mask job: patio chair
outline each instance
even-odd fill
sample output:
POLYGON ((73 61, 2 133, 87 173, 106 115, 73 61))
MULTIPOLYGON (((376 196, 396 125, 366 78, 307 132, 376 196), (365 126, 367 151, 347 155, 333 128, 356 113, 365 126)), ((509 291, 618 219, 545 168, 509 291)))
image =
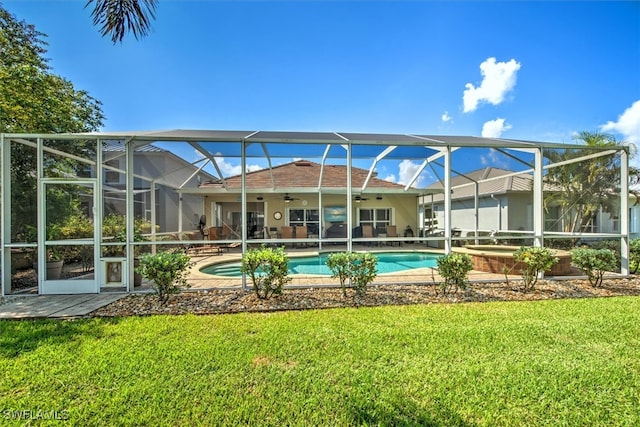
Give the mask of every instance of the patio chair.
MULTIPOLYGON (((386 233, 387 237, 399 237, 396 226, 394 225, 388 225, 386 228, 386 233)), ((392 246, 401 246, 401 242, 399 241, 391 241, 387 243, 391 245, 392 246)))
MULTIPOLYGON (((298 239, 307 239, 308 235, 308 233, 307 226, 296 226, 295 229, 295 238, 298 239)), ((297 245, 300 247, 306 247, 306 242, 302 244, 297 245)))
MULTIPOLYGON (((268 227, 265 226, 264 229, 264 239, 267 240, 273 239, 273 238, 269 231, 268 227)), ((270 243, 265 243, 265 246, 268 247, 274 247, 278 246, 274 243, 268 242, 270 243)))
POLYGON ((210 227, 208 231, 208 240, 220 240, 221 238, 221 229, 218 227, 210 227))
POLYGON ((282 228, 281 226, 281 230, 280 234, 282 239, 292 239, 294 238, 293 231, 293 227, 291 226, 283 226, 282 228))
MULTIPOLYGON (((373 238, 374 236, 373 229, 372 225, 361 225, 362 235, 363 238, 373 238)), ((368 241, 370 242, 366 242, 366 244, 371 245, 373 245, 373 241, 368 241)))

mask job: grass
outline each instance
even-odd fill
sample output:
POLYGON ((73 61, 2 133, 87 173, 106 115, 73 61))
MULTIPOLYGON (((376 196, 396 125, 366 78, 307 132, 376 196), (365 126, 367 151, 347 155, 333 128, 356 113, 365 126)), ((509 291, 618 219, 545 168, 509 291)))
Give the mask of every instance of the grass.
POLYGON ((0 424, 6 420, 24 424, 25 419, 61 415, 69 425, 470 425, 572 425, 607 426, 640 425, 640 300, 634 296, 598 299, 391 307, 209 316, 162 316, 64 321, 0 321, 0 424))

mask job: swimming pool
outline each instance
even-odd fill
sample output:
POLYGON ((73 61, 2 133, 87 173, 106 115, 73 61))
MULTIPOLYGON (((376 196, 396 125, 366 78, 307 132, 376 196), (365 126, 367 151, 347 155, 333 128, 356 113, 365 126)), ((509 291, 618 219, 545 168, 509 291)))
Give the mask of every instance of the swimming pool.
MULTIPOLYGON (((377 269, 378 273, 390 273, 420 268, 436 267, 440 254, 417 252, 382 252, 374 254, 378 259, 377 269)), ((313 256, 293 257, 289 259, 289 274, 317 275, 330 276, 332 271, 326 266, 326 260, 329 254, 325 253, 313 256)), ((237 277, 241 276, 240 267, 241 263, 238 261, 234 262, 214 264, 203 267, 200 271, 207 274, 228 277, 237 277)))

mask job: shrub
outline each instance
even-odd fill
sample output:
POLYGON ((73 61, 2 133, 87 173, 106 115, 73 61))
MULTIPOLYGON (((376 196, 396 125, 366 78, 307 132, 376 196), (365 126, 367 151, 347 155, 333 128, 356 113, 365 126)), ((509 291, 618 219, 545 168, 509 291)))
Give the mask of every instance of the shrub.
POLYGON ((329 255, 326 262, 332 273, 332 278, 338 278, 343 292, 343 296, 347 297, 346 286, 347 279, 351 281, 351 286, 355 292, 354 298, 360 298, 365 294, 368 286, 374 280, 377 275, 377 268, 378 258, 369 253, 342 252, 340 253, 334 253, 329 255))
POLYGON ((153 281, 154 289, 163 305, 168 299, 170 294, 178 293, 181 289, 190 287, 186 280, 188 271, 194 264, 183 250, 180 249, 172 251, 164 251, 153 254, 149 254, 143 255, 140 259, 140 264, 135 271, 145 278, 153 281))
POLYGON ((619 238, 614 240, 600 240, 593 243, 590 247, 594 249, 607 249, 611 250, 614 254, 615 260, 615 267, 610 270, 619 270, 621 265, 621 247, 619 238))
POLYGON ((634 274, 636 274, 640 265, 640 239, 632 239, 629 243, 629 259, 631 271, 634 274))
POLYGON ((377 268, 378 259, 370 253, 353 253, 352 270, 351 278, 352 286, 354 289, 356 297, 361 297, 366 293, 367 287, 375 278, 377 275, 377 268))
POLYGON ((515 252, 514 253, 514 260, 524 264, 525 268, 521 270, 521 274, 523 281, 524 291, 533 290, 540 274, 551 269, 558 261, 558 259, 553 251, 544 247, 522 247, 515 252))
POLYGON ((340 252, 329 254, 325 263, 332 272, 332 278, 338 278, 344 297, 347 297, 346 283, 351 277, 351 252, 340 252))
POLYGON ((579 248, 571 251, 571 258, 572 264, 578 268, 586 274, 591 285, 595 287, 601 286, 604 274, 608 271, 614 271, 616 264, 615 252, 610 249, 601 249, 579 248))
POLYGON ((452 289, 454 293, 460 289, 465 290, 468 273, 472 270, 472 264, 471 259, 468 254, 451 253, 437 259, 438 271, 444 280, 440 284, 440 288, 444 296, 452 289))
MULTIPOLYGON (((107 242, 126 242, 127 238, 126 227, 126 216, 113 213, 106 216, 103 221, 102 228, 103 239, 107 242)), ((149 240, 143 235, 151 233, 151 223, 144 218, 136 217, 134 220, 134 242, 143 242, 149 240)), ((105 245, 103 248, 103 256, 125 256, 125 245, 105 245)), ((147 248, 143 245, 134 245, 134 256, 138 256, 147 248)))
POLYGON ((274 294, 278 295, 282 293, 283 286, 292 279, 288 276, 288 258, 283 247, 276 248, 270 247, 266 248, 263 244, 262 248, 250 249, 243 255, 242 260, 241 271, 250 276, 256 296, 260 299, 267 299, 274 294))

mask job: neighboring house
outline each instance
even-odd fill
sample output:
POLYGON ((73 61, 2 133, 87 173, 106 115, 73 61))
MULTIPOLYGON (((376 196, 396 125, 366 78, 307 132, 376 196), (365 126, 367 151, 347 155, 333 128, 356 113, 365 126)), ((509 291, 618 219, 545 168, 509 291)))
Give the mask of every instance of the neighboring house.
MULTIPOLYGON (((282 227, 305 226, 309 235, 325 238, 347 237, 347 202, 345 193, 347 188, 347 167, 339 165, 323 165, 305 160, 299 160, 270 168, 246 173, 247 211, 246 225, 242 219, 241 188, 241 175, 202 184, 197 190, 197 194, 206 194, 207 200, 208 226, 219 227, 223 238, 234 237, 239 239, 245 229, 249 238, 264 238, 265 230, 273 232, 274 237, 282 227)), ((418 196, 425 191, 411 188, 378 178, 374 172, 369 176, 369 170, 351 167, 352 186, 353 236, 360 237, 358 227, 369 224, 377 234, 385 234, 387 226, 395 226, 399 233, 408 226, 415 228, 417 224, 418 196)))
MULTIPOLYGON (((451 178, 451 227, 461 231, 462 236, 473 236, 476 230, 481 234, 507 234, 533 230, 533 176, 528 173, 521 173, 492 167, 488 167, 451 178), (475 201, 477 196, 477 208, 475 201)), ((421 199, 425 221, 424 233, 441 233, 444 222, 444 194, 435 194, 421 199)), ((591 222, 588 230, 581 231, 592 233, 615 233, 620 231, 619 218, 601 210, 591 222)), ((545 206, 544 225, 545 231, 563 231, 563 218, 561 206, 545 206)), ((630 194, 630 234, 640 234, 640 206, 635 206, 636 197, 630 194)), ((443 189, 443 184, 438 182, 426 188, 430 190, 443 189)), ((554 190, 545 185, 544 192, 554 190)), ((640 191, 640 185, 638 185, 636 191, 640 191)))
MULTIPOLYGON (((196 188, 200 183, 215 180, 214 176, 204 171, 171 152, 150 144, 134 150, 134 216, 151 220, 152 200, 155 200, 156 223, 159 232, 179 230, 179 213, 182 212, 182 230, 192 230, 198 228, 199 220, 204 211, 202 196, 183 196, 181 202, 181 189, 187 187, 196 188), (152 187, 155 194, 151 195, 152 187)), ((125 173, 126 167, 124 151, 124 145, 118 141, 106 141, 103 147, 105 169, 103 174, 104 202, 104 215, 115 213, 124 214, 126 210, 125 205, 126 183, 125 173)))
MULTIPOLYGON (((475 232, 476 228, 486 232, 508 230, 531 230, 533 226, 532 205, 532 176, 528 174, 520 174, 514 175, 512 171, 492 167, 488 167, 462 175, 458 175, 451 178, 451 227, 462 231, 464 235, 475 232), (477 198, 477 225, 476 222, 476 196, 477 198)), ((429 231, 430 218, 436 219, 437 225, 432 230, 441 230, 444 220, 444 194, 435 194, 422 198, 425 215, 425 232, 429 231)), ((426 188, 430 190, 443 189, 443 183, 437 182, 426 188)))

